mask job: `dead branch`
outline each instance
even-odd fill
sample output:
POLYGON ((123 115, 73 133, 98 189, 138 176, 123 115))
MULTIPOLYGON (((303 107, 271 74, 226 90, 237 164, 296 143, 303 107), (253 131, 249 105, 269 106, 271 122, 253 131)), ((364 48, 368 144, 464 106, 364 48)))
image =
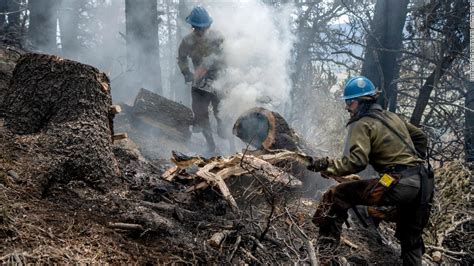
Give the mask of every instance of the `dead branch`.
POLYGON ((235 200, 231 194, 227 186, 221 177, 217 175, 210 172, 210 170, 214 168, 217 164, 216 161, 205 166, 199 170, 196 174, 198 176, 202 178, 207 181, 208 181, 208 183, 217 185, 221 192, 223 197, 227 201, 234 212, 238 212, 240 210, 239 209, 235 200))
POLYGON ((253 260, 260 264, 264 264, 259 260, 250 252, 244 248, 243 247, 239 247, 239 250, 243 252, 242 253, 248 257, 252 260, 253 260))
POLYGON ((354 249, 359 249, 359 246, 355 244, 346 238, 347 237, 341 236, 341 239, 343 243, 350 247, 354 249))
POLYGON ((305 244, 310 260, 310 264, 313 265, 319 265, 319 263, 314 246, 309 239, 309 238, 299 227, 294 221, 290 213, 289 212, 288 208, 285 207, 285 210, 289 218, 293 225, 292 228, 295 230, 293 230, 303 242, 305 244))
POLYGON ((426 245, 427 248, 434 250, 440 251, 445 253, 448 254, 455 256, 463 256, 468 254, 467 252, 459 251, 452 251, 442 247, 434 246, 430 245, 426 245))
POLYGON ((208 241, 209 245, 210 245, 215 248, 219 248, 224 240, 231 232, 232 231, 227 230, 223 230, 212 235, 212 236, 208 241))
POLYGON ((143 231, 144 229, 144 227, 142 225, 138 224, 122 223, 118 222, 117 223, 111 222, 109 222, 108 226, 109 228, 127 230, 138 230, 143 231))
POLYGON ((251 239, 254 243, 256 247, 260 248, 262 251, 267 252, 267 250, 261 243, 258 239, 251 235, 247 235, 247 237, 251 239))
POLYGON ((234 256, 237 249, 238 249, 241 242, 241 237, 242 236, 238 235, 236 241, 233 246, 232 251, 228 259, 229 264, 232 260, 234 256))

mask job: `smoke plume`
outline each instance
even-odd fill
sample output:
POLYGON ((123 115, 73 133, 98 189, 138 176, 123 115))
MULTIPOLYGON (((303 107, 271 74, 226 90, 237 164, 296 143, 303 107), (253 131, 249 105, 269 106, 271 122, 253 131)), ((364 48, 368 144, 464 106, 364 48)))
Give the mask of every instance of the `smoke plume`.
POLYGON ((233 6, 227 5, 215 7, 210 7, 210 13, 214 20, 213 28, 220 31, 225 36, 224 51, 226 57, 227 69, 215 83, 216 89, 223 99, 220 106, 220 113, 224 119, 233 122, 241 114, 248 109, 257 106, 262 106, 284 114, 290 106, 289 100, 291 85, 289 61, 293 44, 295 38, 290 30, 290 24, 292 5, 286 5, 276 9, 255 0, 233 6))

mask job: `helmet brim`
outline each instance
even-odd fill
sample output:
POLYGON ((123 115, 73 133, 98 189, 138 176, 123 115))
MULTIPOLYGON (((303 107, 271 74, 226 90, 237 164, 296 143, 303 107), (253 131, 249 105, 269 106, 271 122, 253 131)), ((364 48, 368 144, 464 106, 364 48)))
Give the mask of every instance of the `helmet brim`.
POLYGON ((375 92, 366 92, 353 95, 347 96, 343 96, 339 99, 344 100, 348 100, 357 98, 365 96, 375 96, 381 92, 376 90, 375 92))
POLYGON ((210 17, 208 22, 204 23, 197 23, 191 20, 189 16, 187 17, 185 18, 187 19, 185 19, 187 23, 194 27, 205 28, 206 28, 210 27, 213 21, 214 20, 210 17))

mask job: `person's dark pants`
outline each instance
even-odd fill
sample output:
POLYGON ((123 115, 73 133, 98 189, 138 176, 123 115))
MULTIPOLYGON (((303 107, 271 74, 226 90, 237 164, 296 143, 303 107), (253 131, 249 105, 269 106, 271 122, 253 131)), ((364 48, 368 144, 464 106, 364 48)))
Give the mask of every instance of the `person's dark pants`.
POLYGON ((210 104, 212 104, 213 112, 216 119, 220 124, 218 116, 218 112, 219 98, 214 94, 200 89, 192 88, 192 110, 194 114, 194 120, 193 127, 197 127, 201 129, 206 140, 207 144, 209 150, 215 150, 215 143, 212 134, 209 118, 209 113, 208 109, 210 104))
MULTIPOLYGON (((325 237, 330 236, 339 239, 340 233, 342 229, 342 223, 347 217, 347 210, 353 206, 357 205, 376 206, 397 206, 397 229, 396 236, 400 240, 402 252, 403 265, 421 265, 421 258, 423 251, 422 229, 425 225, 422 218, 423 210, 419 204, 420 200, 419 196, 420 188, 420 174, 401 178, 399 182, 388 189, 378 183, 378 179, 363 180, 346 182, 332 187, 325 193, 313 217, 313 222, 320 227, 320 235, 325 237)), ((430 196, 433 189, 432 181, 428 188, 430 196)))

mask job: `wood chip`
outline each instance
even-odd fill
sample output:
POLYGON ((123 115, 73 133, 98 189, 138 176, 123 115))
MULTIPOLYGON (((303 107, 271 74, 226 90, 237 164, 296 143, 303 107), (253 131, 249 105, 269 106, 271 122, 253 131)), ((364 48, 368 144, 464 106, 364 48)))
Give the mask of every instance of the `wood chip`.
POLYGON ((128 138, 128 137, 127 133, 116 133, 118 134, 114 134, 113 137, 113 141, 121 140, 124 139, 128 138))
POLYGON ((112 114, 116 114, 121 112, 122 110, 121 106, 119 105, 111 105, 109 109, 109 112, 112 114))

